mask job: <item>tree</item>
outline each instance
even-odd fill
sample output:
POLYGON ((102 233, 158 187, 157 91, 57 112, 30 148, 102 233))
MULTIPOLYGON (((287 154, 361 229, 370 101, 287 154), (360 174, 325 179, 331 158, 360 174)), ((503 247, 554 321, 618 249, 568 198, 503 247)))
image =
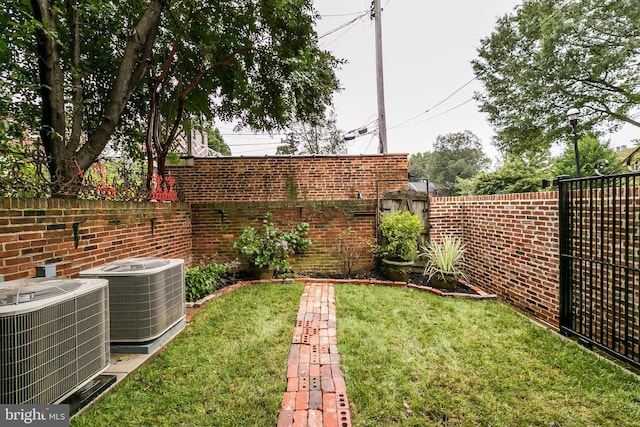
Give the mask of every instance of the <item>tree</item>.
POLYGON ((208 141, 208 145, 210 149, 222 155, 232 155, 231 151, 229 147, 225 142, 223 137, 220 132, 218 128, 211 128, 210 126, 206 129, 208 141))
POLYGON ((296 121, 289 126, 289 130, 281 145, 277 149, 277 154, 300 155, 305 155, 340 154, 345 153, 347 148, 343 133, 337 127, 337 122, 335 113, 332 109, 327 115, 313 118, 307 122, 303 121, 296 121))
POLYGON ((572 105, 582 110, 580 125, 582 129, 593 132, 616 129, 625 123, 640 126, 637 116, 640 104, 640 9, 635 0, 571 0, 564 2, 549 0, 526 0, 514 12, 499 19, 493 33, 482 41, 478 51, 479 59, 473 61, 474 72, 484 85, 485 91, 476 95, 482 109, 497 132, 496 142, 500 149, 517 153, 534 150, 547 151, 552 143, 566 138, 569 131, 565 113, 572 105))
POLYGON ((68 0, 62 8, 53 1, 32 0, 31 4, 18 0, 8 0, 0 14, 0 27, 8 36, 0 45, 0 58, 9 65, 0 74, 0 116, 11 116, 39 131, 48 162, 54 193, 73 195, 84 172, 96 159, 112 137, 140 135, 141 123, 147 121, 145 143, 151 163, 155 157, 160 169, 179 128, 188 119, 238 119, 240 125, 262 130, 282 127, 293 117, 306 117, 324 110, 337 86, 334 70, 338 63, 330 54, 319 49, 313 26, 315 17, 309 0, 224 0, 213 3, 200 0, 173 2, 166 0, 105 1, 93 0, 68 0))
POLYGON ((434 150, 429 154, 426 166, 427 177, 435 186, 441 195, 448 196, 457 194, 459 190, 457 183, 458 179, 464 179, 473 177, 489 164, 489 160, 483 152, 479 138, 471 132, 467 131, 438 136, 434 145, 434 150))
POLYGON ((427 169, 427 165, 430 153, 428 151, 423 153, 416 153, 411 155, 408 160, 408 172, 411 177, 417 179, 428 179, 427 169))
MULTIPOLYGON (((595 175, 596 162, 600 160, 606 160, 611 168, 616 166, 621 160, 618 154, 606 144, 601 143, 595 135, 586 135, 578 140, 578 147, 581 175, 584 177, 595 175)), ((576 176, 576 172, 575 151, 573 145, 568 145, 560 157, 553 162, 553 170, 554 176, 565 175, 576 176)), ((603 172, 607 172, 609 168, 605 167, 603 172)))
POLYGON ((115 131, 127 103, 146 73, 162 14, 167 5, 166 0, 150 0, 146 3, 110 2, 68 0, 63 8, 53 2, 44 0, 32 0, 30 8, 25 1, 9 0, 5 5, 0 22, 8 30, 9 42, 1 46, 2 56, 9 58, 9 71, 3 74, 3 80, 12 92, 11 98, 23 111, 13 110, 20 119, 25 118, 28 113, 40 108, 39 123, 30 122, 39 130, 40 140, 46 154, 53 193, 59 195, 75 195, 82 175, 100 154, 115 131), (123 20, 122 16, 132 16, 131 21, 123 20))
POLYGON ((549 165, 540 158, 530 161, 516 156, 512 156, 499 168, 493 172, 481 172, 472 178, 457 180, 461 195, 480 195, 503 194, 534 192, 541 191, 543 187, 542 183, 543 179, 549 178, 549 165))
POLYGON ((333 70, 339 63, 330 53, 319 49, 313 24, 316 18, 311 0, 223 1, 191 0, 175 6, 163 22, 163 28, 172 30, 161 33, 154 61, 150 68, 148 128, 146 142, 149 170, 155 158, 159 175, 164 175, 164 160, 183 122, 192 119, 237 119, 241 126, 258 131, 281 129, 295 118, 302 120, 314 118, 330 104, 330 94, 339 87, 333 70))

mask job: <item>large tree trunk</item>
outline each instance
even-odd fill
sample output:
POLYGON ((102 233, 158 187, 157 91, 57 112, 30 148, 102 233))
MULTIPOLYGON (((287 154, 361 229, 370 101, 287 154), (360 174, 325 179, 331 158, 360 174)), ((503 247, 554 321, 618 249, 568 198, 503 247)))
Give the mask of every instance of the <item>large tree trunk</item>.
MULTIPOLYGON (((48 163, 52 184, 52 195, 57 196, 75 196, 84 171, 91 165, 102 152, 116 128, 121 115, 130 97, 144 76, 149 64, 163 9, 167 6, 168 0, 151 0, 134 29, 130 33, 109 98, 105 107, 102 121, 93 135, 89 135, 86 143, 80 146, 82 127, 82 106, 81 84, 77 79, 73 79, 71 131, 66 130, 64 89, 65 79, 61 64, 61 47, 57 42, 55 36, 58 29, 58 20, 54 0, 31 0, 35 19, 42 23, 42 27, 36 30, 36 39, 39 57, 39 68, 42 102, 42 126, 40 130, 43 145, 48 158, 48 163)), ((75 0, 68 0, 66 18, 71 36, 71 67, 79 66, 80 50, 79 20, 75 5, 75 0)))

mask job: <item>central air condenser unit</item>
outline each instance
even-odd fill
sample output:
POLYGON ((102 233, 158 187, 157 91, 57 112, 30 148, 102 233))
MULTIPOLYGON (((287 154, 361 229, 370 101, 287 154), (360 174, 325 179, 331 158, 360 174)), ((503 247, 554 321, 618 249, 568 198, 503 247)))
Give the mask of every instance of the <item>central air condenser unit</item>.
POLYGON ((184 279, 184 261, 180 259, 146 258, 128 258, 80 272, 81 277, 103 278, 109 280, 111 342, 124 343, 137 343, 151 341, 162 335, 172 327, 185 318, 186 313, 184 279))
POLYGON ((109 338, 108 284, 105 279, 33 278, 0 283, 0 404, 50 404, 59 402, 76 391, 108 367, 110 355, 109 338))

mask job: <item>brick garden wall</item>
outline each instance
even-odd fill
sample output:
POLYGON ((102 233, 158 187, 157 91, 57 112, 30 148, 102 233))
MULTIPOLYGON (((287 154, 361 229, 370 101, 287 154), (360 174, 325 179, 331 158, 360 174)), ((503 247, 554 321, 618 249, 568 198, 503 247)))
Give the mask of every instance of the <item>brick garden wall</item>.
POLYGON ((186 202, 190 203, 223 202, 254 202, 258 201, 281 202, 358 200, 358 192, 362 199, 376 200, 376 188, 381 196, 384 191, 395 189, 406 188, 408 179, 407 168, 407 154, 385 154, 381 155, 336 156, 317 156, 227 157, 200 159, 195 159, 192 167, 176 167, 168 168, 179 183, 186 202), (391 180, 403 180, 405 185, 389 182, 391 180))
POLYGON ((6 281, 35 276, 35 267, 56 262, 57 275, 75 277, 82 270, 123 258, 136 256, 140 257, 153 256, 185 259, 186 264, 191 262, 191 218, 190 207, 183 203, 170 204, 50 199, 16 199, 0 198, 0 273, 6 281), (78 224, 78 247, 75 241, 73 224, 78 224))
POLYGON ((468 246, 467 269, 473 282, 486 290, 497 294, 501 300, 556 329, 559 325, 559 303, 558 192, 542 192, 536 193, 483 196, 436 198, 431 199, 431 239, 437 239, 446 233, 461 236, 468 246))
MULTIPOLYGON (((274 223, 285 230, 302 221, 310 223, 309 237, 314 241, 306 254, 291 259, 295 272, 343 273, 344 252, 339 251, 346 246, 352 256, 353 270, 372 269, 373 263, 369 242, 375 237, 377 197, 388 191, 407 187, 407 154, 385 154, 384 155, 273 157, 230 157, 194 159, 194 166, 171 167, 172 175, 177 179, 186 201, 193 206, 193 256, 195 262, 214 256, 219 263, 236 259, 239 255, 232 247, 233 241, 237 239, 245 226, 261 227, 261 218, 268 212, 274 213, 274 223)), ((248 267, 244 259, 240 258, 242 268, 248 267)))

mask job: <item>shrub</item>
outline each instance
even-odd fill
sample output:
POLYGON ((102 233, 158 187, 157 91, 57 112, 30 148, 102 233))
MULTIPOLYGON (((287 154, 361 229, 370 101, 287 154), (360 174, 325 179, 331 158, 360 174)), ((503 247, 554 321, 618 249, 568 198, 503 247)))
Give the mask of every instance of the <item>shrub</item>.
POLYGON ((418 235, 422 229, 422 224, 417 216, 407 211, 396 211, 384 217, 380 225, 380 230, 382 237, 382 245, 375 250, 375 254, 382 258, 390 260, 409 261, 413 261, 417 253, 418 241, 418 235))
POLYGON ((282 231, 273 224, 273 214, 267 213, 263 219, 263 228, 260 230, 253 227, 245 227, 241 235, 234 243, 233 247, 238 250, 248 258, 251 263, 260 268, 267 268, 278 272, 289 271, 292 267, 288 261, 288 257, 293 254, 300 253, 304 253, 311 243, 311 239, 307 238, 309 227, 307 223, 302 222, 289 231, 282 231))
POLYGON ((193 267, 186 270, 185 281, 186 298, 188 302, 193 302, 208 295, 225 286, 224 279, 228 277, 232 271, 236 268, 238 262, 220 264, 213 262, 205 265, 193 267))

